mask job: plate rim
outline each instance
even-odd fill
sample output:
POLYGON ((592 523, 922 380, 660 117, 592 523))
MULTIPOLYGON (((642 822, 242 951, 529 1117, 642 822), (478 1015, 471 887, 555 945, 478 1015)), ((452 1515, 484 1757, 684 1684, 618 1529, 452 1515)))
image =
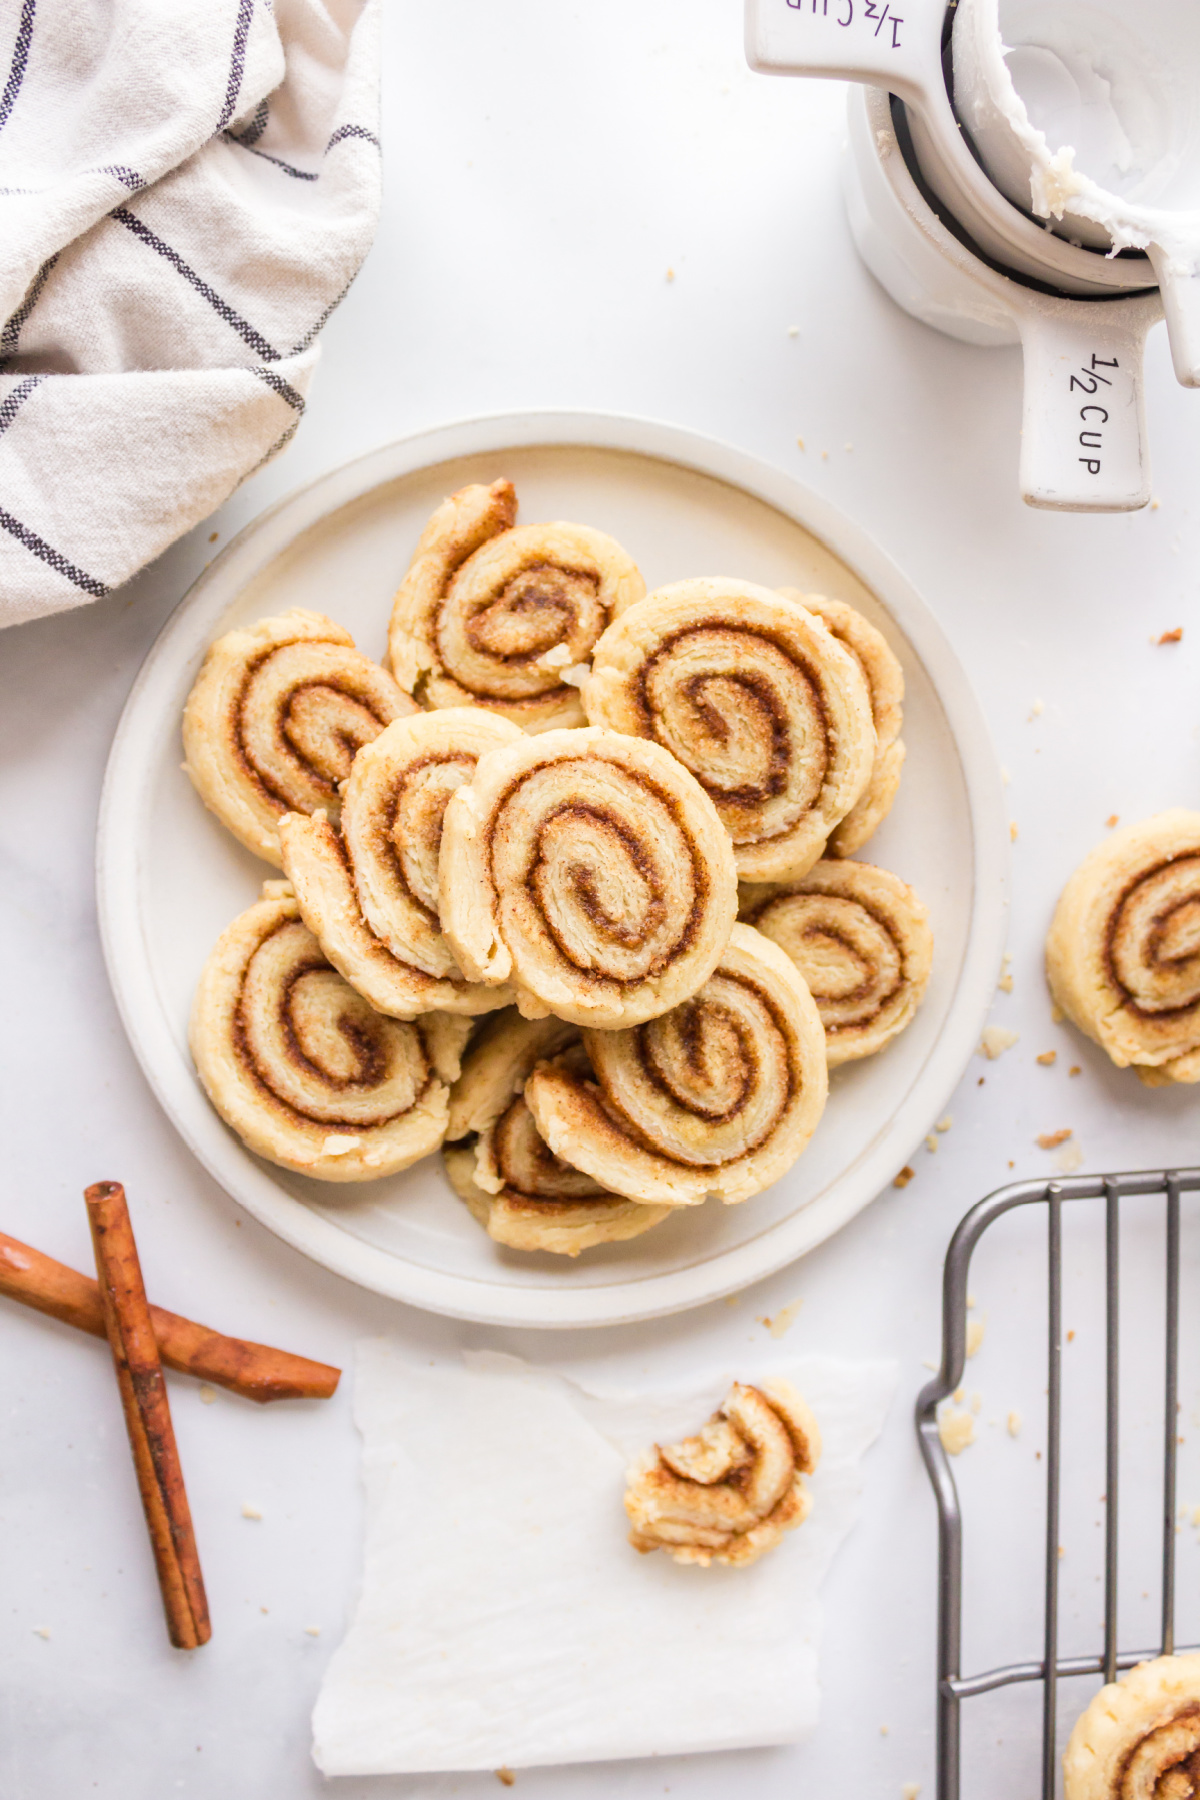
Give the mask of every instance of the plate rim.
POLYGON ((974 1051, 993 997, 1007 934, 1009 851, 1000 773, 984 713, 939 620, 901 569, 854 520, 783 470, 723 440, 654 419, 613 412, 541 409, 492 413, 433 426, 377 446, 305 483, 250 520, 189 585, 144 658, 121 713, 105 768, 96 835, 97 906, 103 956, 123 1027, 149 1087, 189 1150, 233 1200, 284 1241, 322 1266, 371 1291, 439 1314, 482 1324, 557 1329, 609 1326, 661 1317, 714 1301, 775 1273, 832 1236, 883 1192, 896 1166, 939 1116, 974 1051), (283 1189, 214 1114, 193 1071, 181 1055, 154 984, 138 896, 140 863, 136 836, 120 830, 122 818, 137 817, 152 767, 137 755, 136 732, 144 697, 180 639, 206 632, 234 595, 302 533, 384 483, 459 458, 541 446, 623 452, 666 462, 733 486, 801 525, 862 580, 905 634, 933 683, 959 755, 971 828, 972 886, 966 947, 948 1019, 908 1095, 863 1159, 837 1181, 836 1196, 814 1201, 748 1241, 681 1270, 623 1278, 597 1287, 532 1288, 433 1270, 357 1238, 283 1189), (889 1147, 900 1117, 913 1119, 900 1153, 889 1147))

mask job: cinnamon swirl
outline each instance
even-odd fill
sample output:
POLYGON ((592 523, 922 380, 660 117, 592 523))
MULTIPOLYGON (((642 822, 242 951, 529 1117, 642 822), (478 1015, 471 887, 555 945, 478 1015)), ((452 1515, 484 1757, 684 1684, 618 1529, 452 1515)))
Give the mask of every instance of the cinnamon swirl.
POLYGON ((388 674, 355 648, 351 634, 323 615, 298 609, 225 634, 210 647, 184 709, 185 768, 203 801, 249 850, 281 867, 278 822, 286 812, 310 813, 321 807, 335 823, 340 803, 338 785, 349 773, 355 751, 378 735, 390 722, 418 710, 388 674))
POLYGON ((779 593, 817 616, 857 661, 868 687, 876 736, 876 751, 870 778, 860 798, 830 836, 827 852, 835 856, 850 856, 865 843, 889 812, 898 791, 906 749, 900 737, 903 719, 904 679, 900 663, 884 637, 860 612, 845 602, 784 587, 779 593))
POLYGON ((214 1107, 252 1151, 286 1168, 330 1182, 361 1181, 395 1173, 435 1150, 442 1142, 447 1118, 449 1085, 456 1077, 470 1022, 434 1012, 412 1025, 378 1014, 327 962, 315 938, 303 924, 287 882, 267 882, 261 900, 237 918, 218 941, 201 976, 192 1009, 190 1043, 197 1070, 214 1107))
POLYGON ((1166 1655, 1138 1665, 1117 1681, 1103 1686, 1074 1725, 1063 1759, 1064 1800, 1185 1800, 1200 1793, 1200 1654, 1166 1655))
POLYGON ((826 1035, 826 1056, 830 1067, 878 1052, 909 1024, 925 992, 932 965, 932 940, 927 911, 912 889, 891 872, 864 863, 840 859, 820 861, 799 883, 742 887, 740 917, 781 947, 798 967, 817 1005, 826 1035))
POLYGON ((597 728, 544 733, 489 752, 480 758, 472 780, 454 793, 445 811, 439 873, 442 929, 468 980, 512 984, 522 1013, 531 1018, 550 1012, 573 1022, 611 1028, 655 1018, 695 992, 710 975, 728 940, 737 907, 732 849, 711 802, 694 778, 661 747, 597 728))
POLYGON ((804 1521, 812 1505, 803 1477, 816 1469, 822 1449, 819 1428, 809 1406, 790 1384, 778 1379, 751 1386, 735 1382, 720 1408, 696 1435, 671 1446, 655 1446, 628 1470, 625 1506, 632 1525, 629 1542, 643 1554, 662 1548, 677 1562, 707 1566, 713 1563, 748 1566, 804 1521))
POLYGON ((450 794, 471 777, 480 754, 523 737, 518 727, 479 708, 459 708, 397 720, 357 754, 342 794, 341 834, 321 815, 286 814, 279 827, 285 873, 294 886, 302 917, 334 967, 379 1011, 407 1019, 431 1010, 475 1014, 492 1011, 513 1001, 511 991, 465 981, 441 932, 438 911, 438 861, 444 812, 450 794))
POLYGON ((462 1075, 452 1091, 449 1136, 471 1131, 478 1134, 470 1143, 447 1144, 442 1155, 454 1189, 494 1240, 517 1250, 538 1250, 571 1256, 602 1243, 638 1236, 667 1217, 669 1208, 644 1205, 605 1191, 597 1182, 556 1158, 539 1134, 519 1088, 539 1059, 554 1055, 562 1065, 590 1075, 577 1028, 554 1019, 524 1020, 513 1010, 492 1021, 465 1060, 462 1075))
POLYGON ((611 536, 584 526, 562 522, 515 527, 517 499, 512 483, 500 479, 489 486, 473 484, 452 495, 436 510, 421 536, 414 559, 395 596, 389 631, 389 658, 399 684, 429 708, 474 704, 498 711, 530 732, 585 724, 576 684, 598 638, 612 619, 646 592, 636 565, 611 536))
POLYGON ((1102 1047, 1118 1067, 1134 1066, 1149 1077, 1149 1085, 1200 1080, 1200 813, 1176 809, 1112 833, 1078 868, 1062 892, 1047 939, 1046 969, 1052 995, 1068 1018, 1102 1047))
POLYGON ((527 1078, 523 1094, 535 1124, 557 1158, 593 1177, 606 1188, 651 1205, 697 1205, 711 1194, 730 1204, 747 1199, 781 1176, 801 1154, 821 1117, 827 1093, 824 1035, 815 1004, 796 968, 782 950, 748 926, 737 924, 713 975, 693 998, 639 1028, 616 1031, 585 1030, 583 1040, 595 1079, 558 1064, 540 1063, 527 1078))
POLYGON ((857 661, 814 615, 776 593, 744 582, 714 578, 683 581, 660 589, 621 615, 597 644, 582 699, 590 722, 660 743, 691 771, 709 793, 735 845, 738 871, 744 880, 769 880, 799 877, 819 859, 829 836, 857 803, 870 778, 876 747, 867 682, 857 661))

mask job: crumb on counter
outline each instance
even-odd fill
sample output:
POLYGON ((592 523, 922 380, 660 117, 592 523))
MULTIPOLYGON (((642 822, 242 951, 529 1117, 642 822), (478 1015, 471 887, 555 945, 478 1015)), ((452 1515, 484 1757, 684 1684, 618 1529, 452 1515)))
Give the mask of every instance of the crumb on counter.
POLYGON ((316 1625, 309 1625, 304 1627, 305 1633, 315 1638, 321 1635, 321 1627, 316 1625))
POLYGON ((1011 971, 1005 970, 1000 977, 997 984, 999 990, 1005 993, 1013 993, 1014 979, 1011 971))
POLYGON ((977 1304, 977 1297, 972 1293, 968 1293, 966 1301, 968 1309, 974 1309, 977 1304))
POLYGON ((1069 1068, 1068 1073, 1069 1077, 1073 1077, 1081 1075, 1083 1071, 1081 1065, 1073 1065, 1069 1068))
POLYGON ((202 1403, 206 1405, 211 1405, 216 1401, 217 1397, 216 1389, 207 1384, 202 1384, 199 1390, 199 1397, 202 1403))
POLYGON ((915 1169, 910 1165, 905 1165, 894 1179, 893 1186, 900 1189, 904 1188, 915 1178, 915 1169))
POLYGON ((33 1634, 38 1636, 44 1640, 49 1640, 51 1636, 50 1628, 46 1626, 41 1626, 33 1628, 33 1634))
POLYGON ((1051 1050, 1038 1054, 1035 1059, 1036 1063, 1042 1066, 1052 1066, 1056 1063, 1057 1054, 1057 1050, 1051 1049, 1051 1050))
POLYGON ((1019 1041, 1019 1033, 1010 1029, 992 1024, 983 1031, 978 1051, 990 1060, 995 1060, 1019 1041))
POLYGON ((968 1359, 972 1358, 977 1354, 983 1343, 986 1329, 986 1320, 982 1318, 968 1320, 966 1334, 966 1355, 968 1359))
POLYGON ((970 1409, 973 1414, 978 1416, 982 1408, 982 1394, 975 1390, 970 1397, 970 1409))
POLYGON ((768 1331, 772 1338, 778 1339, 783 1337, 795 1322, 803 1303, 803 1299, 798 1299, 780 1308, 773 1316, 762 1316, 758 1320, 768 1331))
POLYGON ((1058 1130, 1039 1134, 1036 1139, 1037 1146, 1044 1150, 1055 1149, 1073 1136, 1072 1128, 1063 1128, 1058 1130))
POLYGON ((263 1519, 263 1514, 261 1509, 248 1501, 242 1503, 241 1516, 249 1520, 260 1521, 263 1519))
POLYGON ((787 328, 787 337, 794 338, 800 334, 800 327, 797 325, 789 325, 787 328))
POLYGON ((1014 1409, 1009 1411, 1006 1422, 1008 1434, 1014 1439, 1019 1436, 1022 1424, 1022 1416, 1018 1410, 1014 1409))
POLYGON ((1009 828, 1010 841, 1014 842, 1018 840, 1019 833, 1018 824, 1014 821, 1010 821, 1009 828))
POLYGON ((675 278, 675 271, 673 267, 668 267, 666 274, 666 281, 669 283, 673 282, 675 278))
POLYGON ((1060 1172, 1066 1174, 1073 1173, 1081 1167, 1084 1159, 1082 1148, 1076 1140, 1072 1138, 1057 1153, 1054 1166, 1060 1172))
POLYGON ((1000 772, 1002 781, 1002 785, 1006 787, 1010 785, 1011 779, 1011 775, 1006 766, 1001 765, 1000 772))
POLYGON ((906 1782, 901 1789, 901 1800, 917 1800, 920 1793, 920 1785, 915 1782, 906 1782))
POLYGON ((1039 716, 1045 711, 1045 703, 1041 698, 1035 697, 1032 702, 1029 717, 1031 719, 1039 716))
POLYGON ((924 1141, 927 1152, 932 1154, 937 1152, 938 1148, 938 1138, 932 1133, 926 1136, 924 1141))
POLYGON ((503 1766, 494 1772, 497 1780, 506 1787, 512 1787, 515 1783, 515 1774, 509 1769, 503 1766))
POLYGON ((805 440, 801 437, 797 437, 797 446, 802 452, 806 450, 805 440))
POLYGON ((958 1456, 975 1441, 976 1429, 975 1417, 971 1413, 947 1407, 941 1413, 938 1420, 938 1434, 943 1447, 950 1456, 958 1456))
POLYGON ((1106 821, 1106 826, 1111 829, 1115 827, 1119 822, 1119 815, 1115 813, 1109 815, 1106 821))
POLYGON ((1157 640, 1158 645, 1163 645, 1179 643, 1183 635, 1183 627, 1179 626, 1170 630, 1164 631, 1157 640))
POLYGON ((947 1113, 942 1120, 938 1121, 935 1128, 937 1132, 943 1134, 949 1131, 953 1125, 953 1116, 947 1113))
POLYGON ((725 1297, 724 1304, 730 1308, 739 1304, 741 1297, 740 1293, 733 1293, 725 1297))

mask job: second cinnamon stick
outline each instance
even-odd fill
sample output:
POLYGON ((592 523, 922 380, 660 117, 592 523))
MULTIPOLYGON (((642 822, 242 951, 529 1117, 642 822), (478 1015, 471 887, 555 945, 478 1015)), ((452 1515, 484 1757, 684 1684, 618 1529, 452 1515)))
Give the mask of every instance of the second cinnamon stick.
POLYGON ((211 1629, 202 1575, 160 1361, 123 1188, 117 1182, 99 1182, 85 1191, 107 1330, 172 1644, 180 1648, 195 1648, 209 1640, 211 1629))

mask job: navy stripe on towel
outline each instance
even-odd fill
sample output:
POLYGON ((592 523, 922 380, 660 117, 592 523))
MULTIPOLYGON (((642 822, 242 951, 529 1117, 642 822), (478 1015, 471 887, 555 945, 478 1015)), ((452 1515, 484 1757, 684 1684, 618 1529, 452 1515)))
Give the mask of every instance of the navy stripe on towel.
POLYGON ((103 597, 110 592, 108 586, 78 568, 37 534, 0 507, 0 527, 6 530, 34 554, 75 585, 95 597, 103 597))
POLYGON ((243 340, 267 361, 280 361, 280 353, 194 270, 178 253, 125 207, 118 207, 109 216, 127 228, 141 241, 171 264, 194 289, 243 340))
POLYGON ((36 0, 23 0, 22 9, 9 74, 0 101, 0 129, 2 129, 11 113, 27 71, 36 4, 36 0))

